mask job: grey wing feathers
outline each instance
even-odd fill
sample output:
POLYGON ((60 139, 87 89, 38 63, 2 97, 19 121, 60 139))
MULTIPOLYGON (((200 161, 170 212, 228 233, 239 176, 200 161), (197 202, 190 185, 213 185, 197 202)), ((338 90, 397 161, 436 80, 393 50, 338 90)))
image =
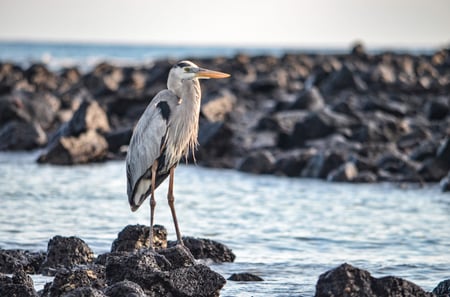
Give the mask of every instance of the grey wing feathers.
POLYGON ((133 210, 137 209, 144 199, 143 195, 147 194, 149 187, 149 182, 147 178, 144 184, 143 176, 147 174, 155 160, 160 156, 162 143, 167 131, 167 118, 162 113, 162 109, 156 107, 162 101, 171 103, 179 100, 171 91, 165 90, 157 94, 146 109, 138 122, 136 126, 128 148, 126 160, 127 188, 128 199, 133 210))

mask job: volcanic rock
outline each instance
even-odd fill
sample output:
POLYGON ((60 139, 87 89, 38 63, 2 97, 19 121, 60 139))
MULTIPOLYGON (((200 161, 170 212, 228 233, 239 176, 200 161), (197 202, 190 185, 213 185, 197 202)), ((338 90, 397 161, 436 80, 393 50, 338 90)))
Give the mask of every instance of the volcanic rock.
POLYGON ((94 256, 93 252, 90 248, 82 239, 75 237, 70 237, 54 236, 48 243, 47 254, 46 258, 41 267, 43 275, 48 274, 51 270, 59 267, 73 267, 80 264, 88 264, 93 262, 94 256))
POLYGON ((29 297, 37 297, 39 296, 34 288, 34 284, 32 280, 22 269, 19 269, 14 272, 13 277, 9 277, 0 273, 0 296, 9 296, 14 297, 12 296, 29 297))
POLYGON ((262 278, 256 275, 249 273, 233 273, 228 279, 228 280, 235 281, 243 282, 252 281, 264 281, 262 278))
POLYGON ((357 268, 345 263, 321 275, 316 285, 316 290, 315 297, 335 297, 356 296, 379 297, 396 297, 400 296, 407 297, 432 297, 433 293, 427 293, 418 286, 406 280, 399 278, 390 276, 381 278, 375 278, 367 271, 357 268))
POLYGON ((39 269, 46 257, 46 253, 42 252, 32 252, 21 250, 6 250, 0 249, 0 273, 13 274, 15 271, 22 270, 27 273, 33 274, 38 273, 39 269))
MULTIPOLYGON (((214 261, 215 263, 232 262, 234 261, 236 257, 232 250, 226 246, 216 241, 208 239, 201 238, 187 237, 183 237, 183 243, 189 250, 192 254, 195 259, 208 259, 214 261)), ((172 247, 176 245, 176 241, 169 241, 167 246, 172 247)))

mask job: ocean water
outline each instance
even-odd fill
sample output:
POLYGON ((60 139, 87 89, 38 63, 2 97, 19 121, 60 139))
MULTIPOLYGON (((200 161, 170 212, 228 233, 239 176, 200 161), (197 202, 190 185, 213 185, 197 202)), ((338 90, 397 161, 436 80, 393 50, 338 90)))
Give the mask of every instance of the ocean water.
MULTIPOLYGON (((53 70, 58 70, 62 67, 78 66, 82 71, 88 71, 97 64, 104 61, 112 62, 121 65, 130 65, 150 63, 156 59, 165 58, 179 59, 190 58, 200 58, 220 56, 231 57, 240 53, 252 55, 267 55, 280 56, 286 53, 295 53, 336 54, 348 53, 351 49, 351 43, 348 47, 340 48, 322 48, 300 47, 296 48, 274 47, 250 47, 228 46, 179 46, 127 44, 112 44, 40 42, 14 42, 0 41, 0 61, 11 61, 27 67, 32 63, 39 62, 47 65, 53 70)), ((386 50, 414 54, 432 54, 436 49, 429 48, 397 48, 393 49, 377 48, 367 48, 369 52, 375 54, 386 50)))
MULTIPOLYGON (((209 169, 191 165, 179 165, 175 177, 175 201, 181 230, 184 235, 207 238, 221 242, 231 248, 237 257, 234 263, 212 264, 211 268, 227 278, 233 273, 248 272, 261 276, 265 281, 261 282, 240 283, 228 281, 220 296, 313 296, 318 275, 345 262, 369 271, 376 277, 393 275, 407 279, 430 291, 442 280, 450 278, 450 233, 448 228, 450 217, 450 195, 440 192, 438 185, 429 185, 423 188, 412 185, 402 188, 392 184, 360 185, 331 183, 306 179, 251 175, 229 170, 209 169)), ((41 165, 34 162, 38 153, 0 153, 0 248, 9 249, 46 250, 48 240, 56 235, 81 237, 98 254, 109 251, 112 241, 127 224, 149 224, 149 208, 145 204, 134 214, 128 208, 124 162, 120 161, 72 167, 41 165)), ((170 213, 166 200, 166 183, 156 190, 157 203, 155 223, 166 226, 170 239, 175 239, 170 213)), ((35 286, 39 289, 52 278, 34 275, 35 286)))

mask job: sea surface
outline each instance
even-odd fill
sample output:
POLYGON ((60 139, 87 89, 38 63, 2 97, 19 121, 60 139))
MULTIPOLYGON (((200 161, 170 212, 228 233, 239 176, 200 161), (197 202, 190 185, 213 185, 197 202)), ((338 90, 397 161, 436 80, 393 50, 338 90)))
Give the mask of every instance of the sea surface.
MULTIPOLYGON (((244 174, 237 171, 210 169, 192 165, 179 165, 175 177, 175 201, 181 230, 184 235, 207 238, 227 244, 237 256, 234 263, 212 264, 211 268, 227 278, 233 273, 249 272, 264 278, 263 282, 240 283, 228 281, 220 296, 313 296, 318 275, 345 262, 367 270, 377 277, 392 275, 407 279, 430 291, 442 280, 450 278, 450 195, 441 193, 438 185, 428 185, 422 188, 412 185, 402 188, 394 184, 377 184, 363 185, 331 183, 315 180, 244 174)), ((36 164, 37 152, 31 153, 0 153, 0 249, 25 249, 33 251, 45 251, 49 239, 56 235, 81 237, 98 254, 109 251, 117 235, 127 224, 149 224, 149 209, 145 203, 135 214, 130 211, 127 200, 124 161, 118 161, 71 167, 36 164)), ((170 213, 166 200, 167 182, 156 190, 157 203, 155 223, 166 226, 170 239, 175 239, 170 213)), ((39 289, 52 278, 34 275, 35 286, 39 289)))
MULTIPOLYGON (((134 44, 111 44, 79 43, 10 41, 0 41, 0 61, 8 61, 17 63, 27 67, 33 63, 43 63, 53 70, 58 70, 63 67, 77 66, 83 71, 88 71, 101 62, 106 61, 122 65, 131 65, 151 63, 156 59, 166 58, 177 59, 214 57, 218 56, 231 57, 240 53, 252 55, 267 55, 280 56, 287 53, 341 54, 350 52, 352 44, 347 48, 340 48, 282 47, 250 47, 228 46, 178 46, 134 44)), ((430 54, 437 49, 425 48, 394 48, 396 52, 415 54, 430 54)), ((382 48, 368 48, 369 53, 378 53, 382 51, 394 49, 382 48)))

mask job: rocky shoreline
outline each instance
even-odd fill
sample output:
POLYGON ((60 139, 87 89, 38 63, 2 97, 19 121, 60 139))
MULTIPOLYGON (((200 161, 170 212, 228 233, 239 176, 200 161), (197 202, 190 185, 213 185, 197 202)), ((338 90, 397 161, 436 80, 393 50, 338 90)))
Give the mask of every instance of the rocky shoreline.
MULTIPOLYGON (((211 240, 188 237, 184 238, 185 248, 167 240, 167 232, 164 227, 155 225, 154 240, 156 252, 152 252, 147 249, 149 244, 149 228, 141 225, 128 225, 120 232, 111 247, 111 251, 94 257, 92 249, 80 238, 56 236, 49 240, 47 252, 33 252, 22 250, 0 250, 0 296, 41 297, 121 297, 128 296, 141 297, 178 296, 182 297, 193 296, 218 296, 226 281, 224 277, 210 269, 205 263, 212 261, 216 263, 232 262, 236 259, 231 249, 220 243, 211 240), (29 274, 41 274, 54 277, 52 281, 46 284, 38 293, 29 274)), ((418 286, 406 280, 390 276, 376 279, 367 271, 345 263, 320 275, 316 287, 315 297, 347 296, 390 297, 402 296, 427 297, 448 297, 450 293, 450 280, 441 281, 432 293, 426 292, 418 286)), ((231 274, 228 281, 265 281, 259 276, 244 272, 231 274)))
MULTIPOLYGON (((425 183, 440 182, 444 191, 450 190, 450 49, 443 49, 429 55, 417 55, 386 52, 374 54, 367 53, 362 45, 356 45, 348 54, 330 55, 306 54, 286 54, 282 57, 237 55, 231 58, 192 59, 200 65, 232 74, 231 79, 202 82, 203 93, 199 137, 200 146, 196 154, 197 164, 205 166, 235 169, 256 174, 274 174, 295 177, 322 178, 330 181, 371 183, 380 181, 425 183)), ((38 162, 65 165, 104 161, 123 157, 135 123, 153 96, 166 85, 168 70, 175 61, 160 60, 148 65, 121 67, 108 63, 101 63, 87 73, 82 73, 76 68, 66 68, 52 73, 45 65, 35 64, 26 69, 8 62, 0 62, 0 150, 22 150, 43 149, 38 162)))

